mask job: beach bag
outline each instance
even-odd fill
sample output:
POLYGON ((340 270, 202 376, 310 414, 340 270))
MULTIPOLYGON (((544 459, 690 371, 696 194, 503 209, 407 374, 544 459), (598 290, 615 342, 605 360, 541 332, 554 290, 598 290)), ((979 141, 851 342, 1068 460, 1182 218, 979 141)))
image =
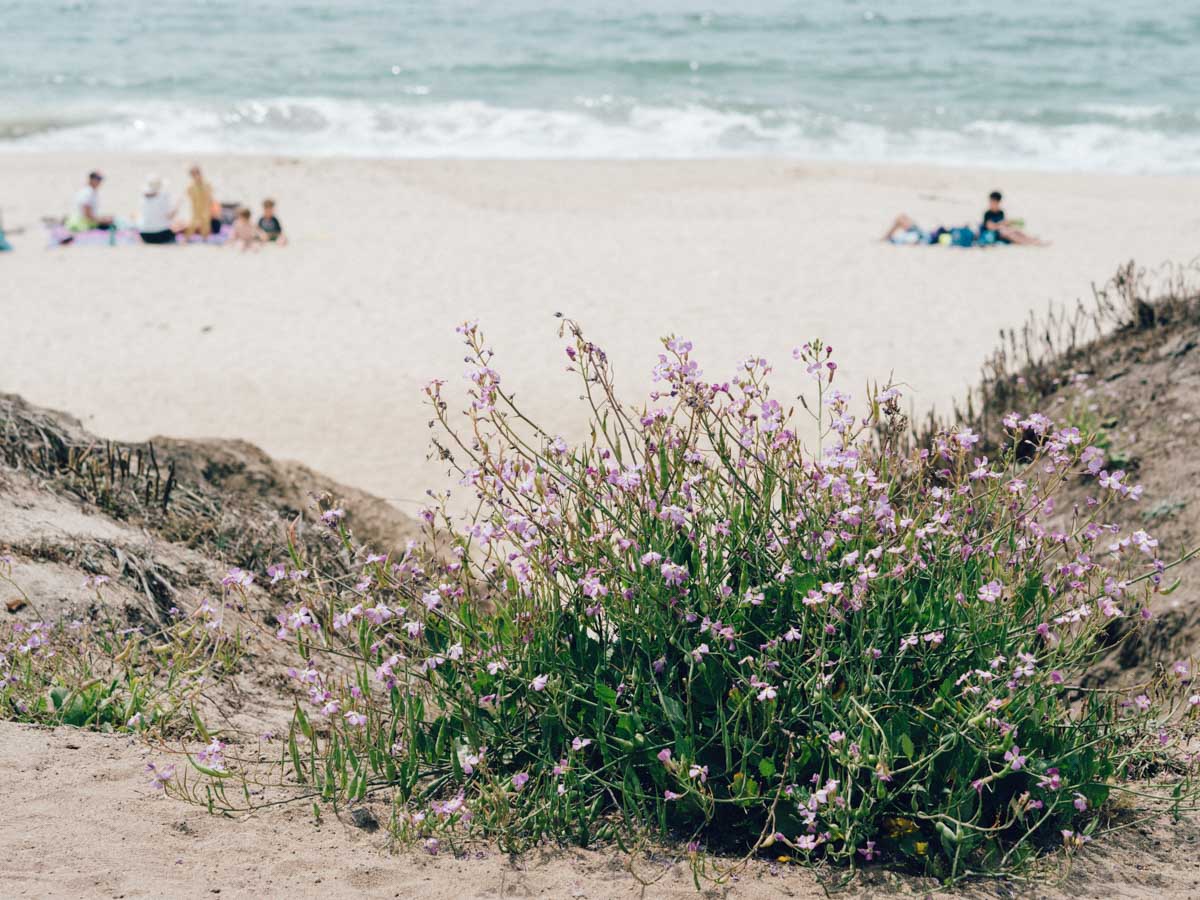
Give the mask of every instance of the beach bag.
POLYGON ((951 228, 951 241, 952 245, 962 247, 971 247, 975 242, 975 235, 972 229, 965 227, 951 228))

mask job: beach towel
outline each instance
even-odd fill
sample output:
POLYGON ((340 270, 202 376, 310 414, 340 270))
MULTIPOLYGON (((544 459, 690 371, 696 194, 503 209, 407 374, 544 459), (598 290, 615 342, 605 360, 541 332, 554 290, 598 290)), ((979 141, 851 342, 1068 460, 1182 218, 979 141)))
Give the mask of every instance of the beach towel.
POLYGON ((12 246, 7 240, 3 231, 4 230, 0 230, 0 252, 8 252, 13 250, 12 246))
MULTIPOLYGON (((112 229, 96 229, 80 232, 73 232, 62 224, 47 225, 48 246, 126 246, 142 244, 140 234, 136 229, 128 227, 120 227, 112 229)), ((224 225, 219 231, 205 238, 195 234, 188 243, 205 243, 217 245, 225 243, 232 229, 224 225)), ((180 237, 179 242, 184 242, 180 237)))

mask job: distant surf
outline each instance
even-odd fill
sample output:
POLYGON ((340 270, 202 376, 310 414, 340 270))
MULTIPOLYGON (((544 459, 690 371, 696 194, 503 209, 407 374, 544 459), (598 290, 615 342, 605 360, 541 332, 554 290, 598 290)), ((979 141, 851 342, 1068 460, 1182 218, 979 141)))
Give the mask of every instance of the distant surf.
POLYGON ((183 5, 127 0, 118 7, 85 0, 39 4, 0 0, 0 148, 12 150, 84 150, 218 152, 389 157, 546 158, 674 158, 768 156, 1127 172, 1200 172, 1200 97, 1188 80, 1200 40, 1200 15, 1179 5, 1130 0, 1116 9, 1087 0, 1060 0, 1051 9, 1036 0, 958 0, 951 11, 837 0, 801 5, 781 0, 745 0, 734 13, 705 12, 682 0, 475 3, 467 0, 420 3, 350 0, 320 9, 277 0, 261 0, 251 10, 233 0, 183 5))

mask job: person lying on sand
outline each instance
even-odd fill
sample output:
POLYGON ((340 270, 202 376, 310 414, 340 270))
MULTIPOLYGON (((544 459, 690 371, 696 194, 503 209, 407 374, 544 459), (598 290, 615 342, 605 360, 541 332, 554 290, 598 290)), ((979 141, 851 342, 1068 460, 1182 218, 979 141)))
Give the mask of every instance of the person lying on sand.
POLYGON ((280 222, 275 213, 275 202, 270 198, 263 200, 263 213, 258 222, 259 238, 266 242, 274 242, 281 246, 286 245, 287 240, 280 222))
POLYGON ((73 203, 73 209, 65 223, 68 230, 72 232, 82 232, 98 229, 110 229, 114 227, 113 218, 109 216, 101 216, 99 209, 99 188, 103 180, 102 173, 93 170, 88 176, 87 185, 76 193, 73 203))
POLYGON ((1045 246, 1047 242, 1028 234, 1015 222, 1007 221, 1001 205, 1003 197, 1000 191, 993 191, 989 196, 988 208, 984 213, 980 228, 980 244, 1005 243, 1045 246))
POLYGON ((972 246, 975 242, 975 234, 968 226, 951 227, 939 226, 931 232, 922 229, 909 215, 899 214, 883 237, 883 241, 898 245, 941 244, 956 246, 972 246))
POLYGON ((899 245, 910 245, 931 243, 931 233, 920 228, 913 219, 906 214, 901 213, 896 218, 881 240, 899 245))

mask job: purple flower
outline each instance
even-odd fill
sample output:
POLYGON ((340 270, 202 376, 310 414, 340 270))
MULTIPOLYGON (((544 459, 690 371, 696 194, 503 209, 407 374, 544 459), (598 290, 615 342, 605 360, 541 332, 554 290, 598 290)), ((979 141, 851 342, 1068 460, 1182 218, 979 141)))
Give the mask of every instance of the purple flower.
POLYGON ((158 791, 164 791, 167 783, 174 777, 175 769, 174 765, 168 765, 161 768, 156 767, 154 763, 148 763, 145 770, 151 775, 151 787, 158 791))
POLYGON ((668 585, 679 585, 684 583, 688 577, 688 571, 684 566, 668 562, 663 564, 661 568, 661 574, 668 585))
POLYGON ((993 580, 980 587, 978 591, 978 597, 985 602, 992 603, 996 602, 1000 597, 1002 593, 1002 585, 997 581, 993 580))
POLYGON ((1047 769, 1045 775, 1038 783, 1039 788, 1054 790, 1059 790, 1062 786, 1062 782, 1059 769, 1055 767, 1047 769))
POLYGON ((1014 744, 1013 747, 1004 754, 1004 758, 1010 765, 1013 771, 1017 771, 1021 770, 1027 761, 1027 757, 1020 754, 1020 747, 1014 744))
POLYGON ((222 580, 222 585, 227 586, 235 586, 248 587, 254 582, 254 574, 234 566, 226 575, 222 580))

